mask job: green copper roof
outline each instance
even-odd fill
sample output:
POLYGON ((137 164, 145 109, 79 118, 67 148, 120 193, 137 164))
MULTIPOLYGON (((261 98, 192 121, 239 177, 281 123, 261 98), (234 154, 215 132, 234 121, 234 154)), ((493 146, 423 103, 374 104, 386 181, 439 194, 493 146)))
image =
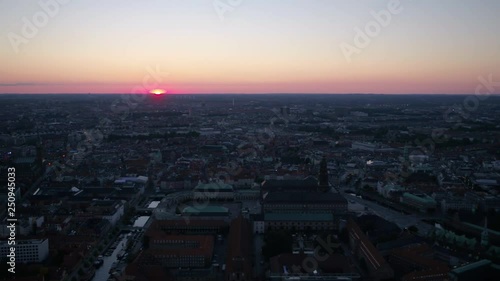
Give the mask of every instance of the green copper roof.
POLYGON ((208 205, 210 206, 198 207, 189 206, 183 209, 182 213, 185 214, 196 214, 211 213, 215 213, 224 214, 228 213, 228 208, 227 208, 220 206, 216 206, 208 205))
POLYGON ((420 202, 430 204, 436 204, 436 201, 431 197, 427 195, 418 196, 410 193, 404 193, 403 196, 407 198, 413 199, 420 202))
POLYGON ((333 219, 333 215, 329 213, 315 213, 311 214, 297 213, 269 213, 264 215, 264 220, 267 221, 332 221, 333 219))
POLYGON ((472 270, 485 266, 489 266, 491 263, 491 261, 485 259, 480 261, 472 263, 471 263, 467 265, 454 269, 450 272, 452 272, 456 274, 462 274, 468 271, 472 270))
POLYGON ((213 183, 204 184, 200 184, 195 187, 195 191, 218 192, 216 191, 232 191, 233 189, 233 187, 231 185, 222 183, 218 183, 212 182, 213 183))

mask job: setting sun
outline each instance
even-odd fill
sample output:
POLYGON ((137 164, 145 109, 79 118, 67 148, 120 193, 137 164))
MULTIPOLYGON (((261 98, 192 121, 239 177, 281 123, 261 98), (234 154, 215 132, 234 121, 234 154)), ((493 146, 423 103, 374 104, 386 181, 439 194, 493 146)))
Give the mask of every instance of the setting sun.
POLYGON ((151 90, 150 93, 156 95, 161 95, 166 93, 166 91, 162 89, 153 89, 155 90, 151 90))

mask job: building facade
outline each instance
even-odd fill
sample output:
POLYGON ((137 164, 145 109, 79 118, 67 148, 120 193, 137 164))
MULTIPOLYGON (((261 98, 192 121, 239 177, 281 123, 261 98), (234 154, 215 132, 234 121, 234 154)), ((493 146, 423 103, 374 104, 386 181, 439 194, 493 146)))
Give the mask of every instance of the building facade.
POLYGON ((200 184, 194 188, 193 195, 193 200, 202 201, 233 201, 235 197, 234 191, 232 186, 227 184, 216 182, 212 182, 207 184, 200 184))
POLYGON ((347 227, 349 243, 349 247, 355 257, 359 260, 360 266, 366 268, 373 280, 380 280, 389 279, 394 277, 394 271, 380 253, 361 230, 357 224, 350 218, 347 223, 347 227))
POLYGON ((49 253, 49 243, 48 239, 33 239, 29 240, 16 240, 15 246, 8 245, 8 241, 0 241, 0 256, 5 257, 10 253, 10 248, 15 247, 15 254, 16 262, 25 263, 39 263, 43 261, 48 257, 49 253))

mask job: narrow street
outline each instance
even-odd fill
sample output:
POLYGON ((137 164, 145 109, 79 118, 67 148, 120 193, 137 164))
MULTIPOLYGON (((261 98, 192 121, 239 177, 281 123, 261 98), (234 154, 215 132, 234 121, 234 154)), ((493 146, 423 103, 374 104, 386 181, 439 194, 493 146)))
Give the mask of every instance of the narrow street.
POLYGON ((109 275, 109 270, 110 270, 113 264, 113 263, 118 262, 118 256, 117 256, 120 251, 125 248, 127 244, 128 238, 126 235, 125 237, 121 239, 117 246, 117 247, 113 252, 111 256, 106 256, 103 258, 104 262, 102 266, 98 269, 96 271, 93 281, 104 281, 108 279, 110 274, 109 275))
POLYGON ((255 261, 254 272, 255 276, 260 276, 263 272, 263 262, 264 260, 262 254, 262 246, 264 245, 263 236, 262 234, 255 234, 254 237, 254 244, 253 242, 254 250, 255 261))

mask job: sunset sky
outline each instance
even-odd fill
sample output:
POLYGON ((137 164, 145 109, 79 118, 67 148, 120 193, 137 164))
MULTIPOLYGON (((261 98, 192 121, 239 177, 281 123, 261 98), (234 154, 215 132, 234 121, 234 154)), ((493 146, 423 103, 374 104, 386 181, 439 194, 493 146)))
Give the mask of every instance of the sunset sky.
POLYGON ((401 0, 401 12, 393 15, 389 24, 372 37, 370 44, 347 60, 340 47, 343 42, 354 46, 355 28, 363 29, 373 18, 371 11, 387 10, 389 0, 376 1, 328 0, 244 0, 221 15, 214 7, 214 3, 229 3, 231 0, 83 0, 63 0, 47 17, 47 21, 25 37, 26 22, 43 21, 44 10, 39 3, 59 3, 53 0, 20 1, 14 0, 0 0, 0 93, 125 93, 142 90, 146 92, 152 87, 165 89, 170 93, 419 93, 472 94, 478 82, 478 76, 492 75, 500 82, 500 44, 499 27, 500 1, 430 0, 401 0), (153 68, 165 74, 156 86, 150 72, 153 68))

